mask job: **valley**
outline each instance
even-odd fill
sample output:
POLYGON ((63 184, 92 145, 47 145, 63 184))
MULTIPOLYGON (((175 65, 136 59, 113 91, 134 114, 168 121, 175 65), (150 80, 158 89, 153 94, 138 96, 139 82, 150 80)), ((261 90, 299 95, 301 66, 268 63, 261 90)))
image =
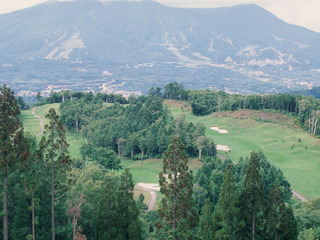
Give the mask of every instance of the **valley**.
MULTIPOLYGON (((319 197, 320 184, 317 182, 320 177, 320 166, 318 163, 318 157, 320 153, 320 140, 304 131, 298 127, 286 126, 287 122, 277 123, 259 121, 252 119, 238 119, 232 116, 224 117, 214 114, 202 117, 198 117, 191 114, 190 109, 187 102, 168 100, 164 103, 168 106, 174 117, 185 115, 187 121, 194 123, 203 123, 206 127, 206 136, 212 138, 216 144, 228 146, 231 150, 227 151, 218 150, 219 155, 236 162, 242 157, 247 158, 252 151, 262 151, 271 163, 281 169, 290 183, 293 189, 309 200, 319 197), (211 126, 218 126, 222 129, 227 129, 228 133, 224 134, 211 130, 211 126)), ((133 175, 133 181, 136 183, 158 183, 158 179, 157 175, 161 169, 162 163, 162 159, 147 159, 142 162, 129 160, 124 159, 122 163, 124 167, 129 167, 133 175)), ((70 153, 73 158, 80 158, 80 147, 85 143, 85 139, 78 133, 73 130, 67 132, 67 139, 70 145, 70 153)), ((34 134, 41 130, 39 126, 37 129, 35 122, 40 122, 30 116, 30 110, 22 112, 22 119, 26 130, 34 134)), ((40 107, 36 113, 44 118, 46 112, 49 108, 54 107, 58 110, 59 104, 48 104, 40 107)), ((192 170, 196 172, 201 167, 201 163, 196 159, 192 159, 189 164, 192 170)))

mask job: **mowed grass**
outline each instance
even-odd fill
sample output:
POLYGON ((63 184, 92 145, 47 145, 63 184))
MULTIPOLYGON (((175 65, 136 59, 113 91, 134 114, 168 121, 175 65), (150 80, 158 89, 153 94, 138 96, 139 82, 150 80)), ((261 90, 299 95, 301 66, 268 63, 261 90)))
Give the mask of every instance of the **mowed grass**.
MULTIPOLYGON (((123 160, 122 163, 123 168, 129 168, 131 173, 133 176, 133 181, 135 184, 138 183, 159 183, 158 175, 162 170, 162 159, 147 159, 143 161, 139 160, 134 161, 127 159, 128 160, 123 160)), ((199 159, 189 159, 188 164, 189 168, 195 173, 199 168, 201 168, 202 163, 197 160, 199 159)), ((119 175, 123 172, 121 171, 120 170, 119 175)))
POLYGON ((29 110, 25 110, 21 111, 21 119, 23 123, 26 132, 27 130, 31 135, 35 136, 37 134, 41 131, 40 122, 40 121, 37 117, 36 119, 32 113, 32 109, 27 109, 29 110))
MULTIPOLYGON (((74 130, 67 130, 66 133, 66 137, 67 141, 69 144, 69 148, 70 156, 73 158, 81 158, 80 151, 81 146, 85 143, 85 139, 78 133, 74 130)), ((35 135, 39 133, 41 129, 40 126, 40 121, 38 118, 34 117, 32 113, 32 109, 28 109, 30 110, 25 110, 21 111, 21 117, 24 127, 25 131, 29 132, 31 135, 35 135)), ((59 110, 60 103, 55 103, 57 104, 49 104, 41 106, 34 112, 43 119, 43 123, 44 125, 49 124, 49 122, 45 117, 48 113, 50 108, 55 108, 56 112, 59 114, 59 110)), ((42 135, 38 137, 39 141, 41 139, 42 135)))
POLYGON ((183 110, 178 103, 172 104, 172 101, 165 101, 175 118, 176 117, 185 113, 186 120, 194 123, 201 122, 206 126, 206 136, 213 138, 214 142, 217 144, 227 145, 231 150, 230 152, 218 151, 219 154, 229 158, 233 161, 238 161, 240 157, 245 157, 250 156, 250 152, 255 151, 262 151, 268 159, 270 163, 280 168, 284 173, 286 178, 290 183, 292 188, 308 199, 313 199, 320 196, 320 140, 313 136, 298 128, 290 128, 285 126, 285 124, 276 124, 268 122, 257 121, 252 119, 237 119, 230 117, 214 117, 214 115, 199 117, 193 115, 188 111, 183 110), (220 134, 219 132, 211 130, 210 127, 217 127, 228 130, 228 134, 220 134))

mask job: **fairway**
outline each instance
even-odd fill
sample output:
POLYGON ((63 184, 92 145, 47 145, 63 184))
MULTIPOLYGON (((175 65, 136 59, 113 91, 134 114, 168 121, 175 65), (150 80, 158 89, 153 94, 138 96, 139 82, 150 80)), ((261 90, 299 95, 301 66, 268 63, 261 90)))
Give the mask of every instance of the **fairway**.
POLYGON ((238 161, 240 157, 245 157, 250 156, 250 152, 255 151, 262 151, 268 159, 270 163, 278 167, 284 172, 285 176, 290 183, 293 189, 308 199, 313 199, 320 196, 320 140, 313 136, 298 128, 287 127, 282 124, 276 124, 268 122, 258 121, 251 119, 238 119, 230 117, 217 117, 213 114, 208 116, 198 117, 193 115, 188 111, 183 111, 183 107, 176 103, 172 104, 172 101, 165 101, 175 117, 185 113, 186 120, 194 123, 201 122, 206 126, 206 136, 213 138, 215 143, 228 146, 231 150, 230 152, 218 151, 219 154, 229 158, 233 161, 238 161), (224 134, 211 130, 210 127, 218 127, 221 129, 225 129, 229 132, 224 134))
MULTIPOLYGON (((70 155, 73 158, 81 158, 80 151, 81 146, 85 143, 85 139, 78 132, 77 134, 75 130, 70 130, 69 132, 67 129, 66 134, 66 138, 69 145, 69 149, 70 155)), ((24 127, 25 131, 30 133, 30 134, 34 136, 39 133, 41 129, 40 126, 40 121, 38 118, 34 117, 32 113, 32 109, 27 109, 29 110, 25 110, 21 111, 21 117, 24 127)), ((54 104, 49 104, 41 106, 35 111, 37 115, 38 115, 43 119, 43 123, 44 125, 49 123, 47 119, 45 117, 48 112, 50 108, 55 108, 59 115, 59 111, 58 111, 60 104, 58 103, 54 104)), ((37 138, 41 139, 42 135, 37 138)))

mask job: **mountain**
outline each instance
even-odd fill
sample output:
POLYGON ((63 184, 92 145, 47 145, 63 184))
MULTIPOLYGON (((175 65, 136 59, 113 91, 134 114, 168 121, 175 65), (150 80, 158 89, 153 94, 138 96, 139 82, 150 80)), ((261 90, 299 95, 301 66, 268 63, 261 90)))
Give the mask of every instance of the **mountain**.
POLYGON ((123 91, 135 93, 146 93, 151 86, 163 86, 169 82, 176 81, 183 83, 186 88, 219 89, 230 92, 249 93, 270 93, 297 90, 319 85, 320 81, 320 34, 298 26, 288 24, 257 5, 242 5, 233 7, 209 9, 190 9, 166 7, 155 2, 146 1, 134 2, 105 2, 82 0, 74 2, 65 2, 51 1, 29 8, 0 16, 0 84, 7 83, 21 94, 53 89, 89 90, 111 92, 123 91))

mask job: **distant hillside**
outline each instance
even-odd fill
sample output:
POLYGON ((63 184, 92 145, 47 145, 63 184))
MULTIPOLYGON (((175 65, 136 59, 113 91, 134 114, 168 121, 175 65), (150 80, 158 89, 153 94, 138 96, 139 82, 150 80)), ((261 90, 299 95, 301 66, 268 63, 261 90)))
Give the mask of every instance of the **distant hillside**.
POLYGON ((294 92, 294 94, 298 95, 301 94, 299 95, 309 96, 313 96, 318 99, 320 99, 320 86, 316 86, 318 87, 314 87, 311 89, 303 90, 294 92))
POLYGON ((87 1, 83 0, 74 2, 57 2, 52 1, 19 11, 0 15, 0 65, 1 83, 8 83, 23 94, 25 90, 34 92, 46 89, 92 90, 96 91, 113 92, 124 90, 135 94, 146 93, 151 86, 159 85, 163 86, 169 82, 176 81, 183 83, 186 88, 219 89, 230 92, 251 93, 269 93, 307 88, 319 84, 320 68, 320 34, 297 26, 288 24, 256 5, 244 5, 227 8, 205 9, 194 9, 172 8, 148 1, 136 2, 111 2, 87 1))

